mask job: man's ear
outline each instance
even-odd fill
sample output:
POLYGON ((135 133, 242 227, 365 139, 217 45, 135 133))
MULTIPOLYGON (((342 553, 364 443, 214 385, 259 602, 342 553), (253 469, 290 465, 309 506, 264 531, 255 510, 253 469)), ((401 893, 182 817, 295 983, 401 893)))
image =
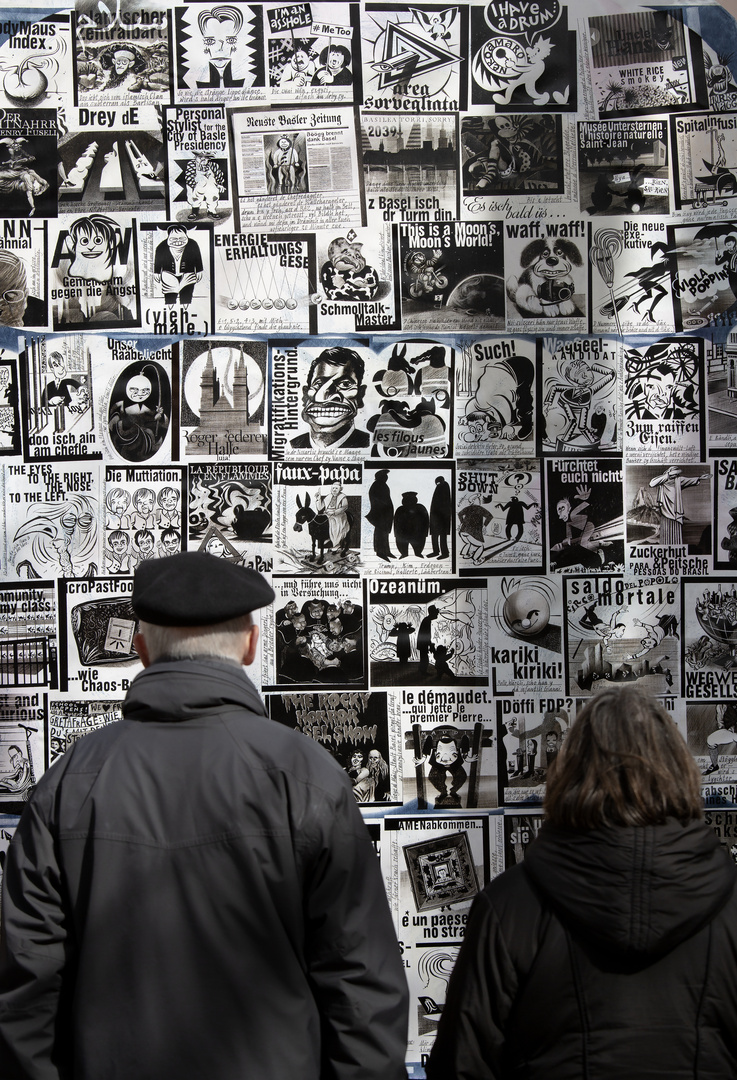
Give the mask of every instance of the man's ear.
POLYGON ((139 632, 134 635, 133 642, 134 647, 140 658, 144 668, 147 668, 151 663, 147 644, 142 633, 139 632))
POLYGON ((248 635, 244 642, 244 650, 241 662, 244 666, 248 666, 252 664, 255 658, 259 636, 259 626, 254 624, 247 633, 248 635))

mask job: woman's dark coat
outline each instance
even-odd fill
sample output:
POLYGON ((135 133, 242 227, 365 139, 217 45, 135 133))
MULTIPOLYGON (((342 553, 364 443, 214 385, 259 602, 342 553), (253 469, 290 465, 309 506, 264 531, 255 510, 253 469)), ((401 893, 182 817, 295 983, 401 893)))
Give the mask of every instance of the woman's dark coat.
POLYGON ((698 821, 684 826, 671 819, 663 826, 572 831, 545 824, 521 863, 493 880, 474 902, 465 939, 452 978, 427 1072, 428 1080, 732 1080, 737 1073, 737 871, 711 829, 698 821))

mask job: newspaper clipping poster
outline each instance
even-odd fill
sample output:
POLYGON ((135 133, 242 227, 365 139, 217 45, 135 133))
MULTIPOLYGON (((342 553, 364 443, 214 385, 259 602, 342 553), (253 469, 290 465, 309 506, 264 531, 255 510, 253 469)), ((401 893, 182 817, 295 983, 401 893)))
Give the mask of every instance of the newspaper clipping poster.
POLYGON ((357 114, 351 106, 333 105, 321 109, 303 107, 299 110, 286 109, 281 113, 237 108, 230 111, 234 189, 237 227, 240 232, 257 231, 265 221, 278 230, 346 229, 366 224, 357 149, 359 128, 357 114))

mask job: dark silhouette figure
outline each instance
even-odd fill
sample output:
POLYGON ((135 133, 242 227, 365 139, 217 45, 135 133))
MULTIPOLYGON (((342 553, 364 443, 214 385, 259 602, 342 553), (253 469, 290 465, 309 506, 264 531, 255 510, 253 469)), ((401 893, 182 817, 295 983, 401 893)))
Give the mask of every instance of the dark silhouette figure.
POLYGON ((455 655, 455 650, 452 649, 448 650, 446 646, 438 645, 435 649, 435 665, 436 675, 439 680, 446 676, 452 679, 456 678, 455 674, 448 665, 447 661, 455 655))
POLYGON ((428 613, 426 617, 422 619, 418 631, 416 644, 418 649, 420 661, 420 672, 423 674, 430 674, 429 657, 430 652, 435 653, 435 646, 432 641, 432 624, 439 614, 438 608, 434 605, 428 606, 428 613))
POLYGON ((528 504, 522 503, 517 496, 511 496, 509 501, 505 504, 496 504, 499 509, 507 512, 505 531, 507 539, 512 539, 512 530, 516 529, 515 541, 519 541, 523 533, 525 521, 524 514, 525 510, 531 509, 535 504, 528 504))
POLYGON ((448 538, 451 529, 452 509, 452 499, 450 487, 444 477, 438 475, 435 479, 435 487, 430 506, 430 531, 432 547, 428 557, 437 557, 444 559, 449 557, 448 538))
POLYGON ((389 632, 389 636, 396 637, 396 651, 399 662, 405 663, 409 662, 411 654, 411 643, 410 634, 414 631, 414 627, 405 622, 398 622, 389 632))
POLYGON ((429 529, 429 515, 426 507, 418 501, 416 492, 404 492, 402 496, 402 504, 396 511, 394 517, 394 533, 396 545, 402 559, 409 555, 409 546, 411 545, 416 556, 421 559, 422 553, 429 529))
POLYGON ((373 544, 376 555, 386 561, 396 558, 389 547, 389 538, 394 518, 394 507, 387 481, 389 472, 386 468, 376 471, 374 480, 368 491, 370 506, 369 514, 366 515, 366 519, 374 528, 373 544))

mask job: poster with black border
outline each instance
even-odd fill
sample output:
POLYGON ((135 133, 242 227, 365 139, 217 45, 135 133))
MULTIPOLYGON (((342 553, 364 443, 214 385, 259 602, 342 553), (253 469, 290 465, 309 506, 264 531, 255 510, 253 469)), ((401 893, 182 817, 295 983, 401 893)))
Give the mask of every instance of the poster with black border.
POLYGON ((172 336, 185 335, 189 337, 208 334, 214 330, 215 294, 213 279, 213 225, 206 223, 177 221, 173 222, 142 222, 139 227, 139 266, 141 285, 142 325, 150 333, 172 336))
POLYGON ((683 117, 670 117, 673 152, 674 188, 674 207, 687 219, 708 221, 718 212, 720 216, 727 216, 737 205, 737 113, 710 114, 702 113, 683 117))
POLYGON ((302 733, 324 747, 342 767, 349 777, 357 803, 362 807, 374 804, 383 806, 400 804, 403 799, 400 774, 400 725, 398 703, 394 694, 386 691, 342 691, 270 694, 266 701, 271 719, 302 733))
POLYGON ((160 337, 146 336, 125 339, 99 335, 88 335, 82 339, 91 357, 93 402, 97 445, 103 447, 107 461, 143 465, 164 465, 175 456, 179 433, 179 374, 177 346, 160 337))
POLYGON ((231 154, 233 198, 237 231, 257 232, 267 222, 274 231, 357 228, 366 224, 363 172, 360 166, 360 133, 358 109, 345 105, 290 107, 276 114, 271 109, 228 108, 231 154))
POLYGON ((456 386, 456 455, 461 458, 492 459, 497 456, 506 458, 531 456, 535 453, 536 407, 539 383, 536 360, 537 344, 534 337, 512 336, 501 339, 497 336, 478 339, 461 339, 457 363, 456 386))
POLYGON ((670 458, 661 457, 659 463, 626 464, 626 487, 627 497, 626 516, 627 561, 631 573, 637 576, 671 576, 700 573, 708 576, 711 567, 713 518, 711 468, 709 464, 670 465, 670 458))
POLYGON ((95 574, 102 564, 100 517, 101 509, 101 464, 76 462, 47 462, 3 465, 3 495, 5 536, 4 576, 8 578, 29 579, 95 574))
POLYGON ((617 338, 557 336, 551 334, 538 338, 538 348, 541 358, 541 389, 538 399, 541 415, 538 426, 541 436, 541 452, 559 454, 567 453, 588 454, 608 453, 622 454, 622 410, 621 343, 617 338))
POLYGON ((471 100, 474 105, 494 105, 497 111, 512 111, 542 109, 552 112, 577 111, 577 50, 576 33, 568 30, 568 7, 555 0, 542 0, 533 6, 521 0, 491 0, 493 2, 471 6, 471 100))
POLYGON ((448 979, 466 928, 470 906, 476 894, 503 869, 503 818, 501 812, 473 813, 386 814, 382 819, 381 862, 410 991, 410 1012, 407 1056, 409 1076, 422 1075, 436 1032, 447 990, 448 979))
POLYGON ((547 770, 557 758, 575 718, 574 698, 543 697, 538 695, 518 696, 513 699, 504 698, 497 701, 496 734, 497 762, 500 806, 542 806, 545 790, 547 770))
POLYGON ((21 413, 18 375, 19 361, 16 356, 0 346, 0 457, 15 457, 21 453, 21 441, 28 429, 27 412, 21 413))
POLYGON ((421 578, 429 575, 447 577, 453 573, 456 554, 456 539, 454 529, 455 491, 455 462, 406 461, 392 462, 385 468, 376 468, 373 460, 364 464, 363 504, 362 553, 363 564, 367 575, 393 571, 407 578, 421 578))
POLYGON ((366 428, 369 412, 368 403, 376 397, 370 377, 373 363, 367 338, 323 338, 296 339, 271 339, 269 351, 270 419, 269 456, 272 461, 304 461, 333 463, 338 453, 344 461, 361 461, 367 456, 372 437, 366 428))
POLYGON ((734 702, 730 699, 705 703, 695 703, 686 705, 687 725, 687 742, 702 775, 701 788, 705 807, 737 807, 737 714, 734 702))
POLYGON ((390 222, 437 221, 452 220, 458 217, 457 163, 458 121, 456 116, 425 114, 405 115, 401 113, 372 114, 361 112, 361 124, 363 172, 368 212, 379 212, 383 220, 390 222))
POLYGON ((676 330, 671 273, 671 256, 667 223, 664 219, 629 216, 604 222, 594 221, 589 224, 589 285, 591 300, 590 324, 594 333, 638 334, 671 333, 676 330))
POLYGON ((502 197, 533 196, 537 206, 557 204, 568 201, 566 180, 569 155, 564 154, 563 114, 501 114, 490 117, 475 115, 462 116, 460 121, 461 189, 463 217, 493 216, 502 197))
POLYGON ((214 338, 203 341, 199 339, 185 340, 180 343, 181 365, 181 428, 182 454, 187 458, 226 460, 265 455, 267 435, 267 344, 258 340, 214 338))
POLYGON ((705 340, 707 396, 708 436, 709 455, 737 451, 737 332, 731 330, 724 341, 718 330, 712 330, 705 340))
POLYGON ((26 461, 49 460, 102 459, 102 449, 97 442, 94 413, 92 353, 82 334, 58 336, 45 335, 24 339, 25 347, 20 356, 21 384, 25 422, 23 426, 23 456, 26 461))
POLYGON ((340 230, 343 235, 335 235, 338 230, 318 231, 315 235, 319 273, 319 284, 311 299, 316 304, 320 333, 356 332, 397 330, 401 327, 400 306, 397 285, 399 278, 399 259, 395 226, 382 222, 371 228, 340 230))
POLYGON ((49 313, 48 242, 47 221, 37 221, 33 219, 0 219, 0 318, 0 327, 23 328, 46 328, 49 323, 49 313))
POLYGON ((287 574, 356 576, 361 572, 362 490, 363 467, 360 463, 339 465, 301 463, 296 465, 276 461, 273 466, 274 543, 274 572, 287 574))
POLYGON ((629 337, 624 345, 624 377, 625 457, 628 464, 661 460, 664 455, 674 464, 699 462, 705 459, 707 433, 704 382, 704 341, 697 338, 651 338, 629 337))
POLYGON ((201 104, 243 102, 264 103, 267 99, 263 34, 264 8, 263 4, 247 4, 236 2, 219 8, 196 2, 173 10, 173 18, 176 64, 176 97, 179 102, 201 104))
POLYGON ((715 571, 725 571, 737 574, 737 458, 715 458, 713 462, 714 474, 714 532, 713 565, 715 571))
POLYGON ((669 214, 671 183, 670 184, 668 129, 666 119, 578 122, 578 164, 580 209, 592 216, 601 215, 669 214))
POLYGON ((657 8, 650 11, 634 11, 590 17, 588 21, 589 64, 596 109, 600 119, 692 110, 707 103, 707 98, 700 37, 684 26, 682 12, 679 8, 657 8))
POLYGON ((376 396, 375 409, 365 425, 372 436, 371 457, 392 460, 414 458, 424 461, 446 459, 452 456, 455 371, 456 350, 451 342, 432 339, 406 338, 391 345, 383 339, 372 338, 372 351, 377 361, 372 381, 376 396))
POLYGON ((563 641, 564 612, 560 579, 531 575, 494 577, 489 578, 490 648, 491 685, 494 696, 514 696, 518 694, 562 694, 564 684, 563 641))
POLYGON ((369 578, 369 653, 371 686, 378 687, 429 685, 431 678, 437 687, 478 686, 487 684, 489 675, 487 581, 482 579, 417 579, 396 576, 387 579, 369 578))
POLYGON ((163 558, 175 554, 186 547, 186 534, 182 527, 187 515, 185 468, 178 466, 155 467, 112 466, 106 465, 105 472, 104 508, 105 512, 103 557, 106 573, 111 576, 130 575, 142 562, 152 558, 163 558))
POLYGON ((580 459, 557 459, 547 461, 547 503, 549 536, 548 565, 550 574, 564 574, 582 572, 601 573, 624 572, 625 552, 622 458, 580 459))
POLYGON ((402 690, 403 795, 405 803, 416 803, 418 810, 455 811, 496 808, 498 804, 496 759, 493 751, 494 729, 490 696, 487 689, 455 691, 429 688, 414 691, 402 690))
POLYGON ((138 630, 138 621, 131 604, 133 577, 90 577, 80 578, 62 578, 58 582, 60 690, 82 699, 92 698, 116 701, 124 698, 134 676, 141 670, 141 663, 132 641, 138 630))
MULTIPOLYGON (((215 328, 218 333, 317 333, 317 315, 319 300, 315 234, 253 232, 245 233, 216 232, 214 237, 215 253, 215 285, 213 300, 215 307, 215 328)), ((347 247, 351 242, 344 238, 347 247)))
POLYGON ((682 696, 688 701, 713 701, 733 702, 737 700, 737 583, 734 577, 713 576, 696 578, 688 577, 681 578, 683 623, 684 627, 682 658, 682 696))
POLYGON ((49 759, 50 764, 63 755, 72 744, 90 732, 119 721, 123 719, 121 703, 104 700, 82 700, 67 698, 59 698, 49 701, 49 759))
POLYGON ((0 810, 3 815, 21 813, 48 765, 48 695, 44 693, 19 693, 13 694, 0 694, 0 810))
POLYGON ((489 460, 457 460, 456 465, 456 529, 459 543, 457 557, 459 573, 479 574, 523 567, 541 572, 544 564, 542 490, 541 465, 539 459, 495 459, 489 460))
POLYGON ((265 32, 267 36, 268 74, 270 99, 274 105, 293 102, 362 102, 362 61, 359 4, 338 2, 289 3, 278 7, 265 7, 265 32))
POLYGON ((340 687, 358 690, 367 689, 365 583, 356 578, 335 576, 331 577, 274 577, 273 583, 276 599, 265 630, 272 640, 264 647, 262 677, 264 689, 274 691, 289 688, 316 691, 320 688, 340 687))
POLYGON ((224 464, 220 462, 190 462, 187 469, 188 496, 187 513, 187 547, 192 550, 203 550, 211 554, 223 554, 262 573, 271 572, 273 562, 272 531, 273 520, 272 467, 270 463, 250 461, 224 464))
POLYGON ((39 687, 54 690, 58 688, 56 624, 56 593, 54 581, 35 579, 31 582, 0 583, 0 617, 4 634, 0 643, 0 688, 28 688, 39 687))
POLYGON ((125 107, 93 110, 83 107, 66 116, 59 142, 59 209, 61 213, 72 213, 81 209, 88 213, 125 213, 132 203, 138 203, 139 220, 147 214, 160 214, 163 210, 166 187, 166 162, 160 113, 155 105, 125 107))
POLYGON ((504 250, 503 223, 499 221, 447 222, 440 223, 405 223, 399 225, 402 319, 403 329, 425 332, 475 333, 488 330, 504 330, 504 250))
POLYGON ((136 220, 131 216, 113 218, 106 214, 92 214, 73 217, 64 216, 51 223, 49 277, 53 330, 82 329, 123 329, 140 325, 141 313, 136 220))
POLYGON ((678 584, 674 578, 668 584, 654 583, 652 579, 640 579, 615 576, 567 577, 564 581, 564 596, 566 615, 566 688, 569 693, 580 698, 589 698, 606 682, 614 685, 637 682, 645 692, 658 697, 680 695, 680 653, 683 631, 678 584))
POLYGON ((58 182, 57 159, 57 111, 52 109, 0 109, 0 193, 3 197, 0 203, 0 216, 6 218, 21 218, 25 217, 48 218, 57 216, 57 188, 58 182))
POLYGON ((588 327, 587 226, 584 220, 570 219, 553 221, 534 220, 524 224, 506 222, 504 226, 506 285, 506 329, 516 333, 585 333, 588 327))
POLYGON ((27 108, 66 108, 72 83, 72 48, 70 32, 70 14, 68 8, 49 15, 20 7, 5 9, 0 42, 0 107, 17 108, 20 102, 27 108))
POLYGON ((366 3, 362 7, 362 38, 364 45, 364 109, 368 112, 380 112, 452 114, 467 106, 468 11, 466 5, 366 3))
POLYGON ((233 228, 233 196, 230 184, 230 168, 229 145, 225 109, 222 104, 205 107, 189 104, 179 104, 162 108, 162 127, 166 143, 167 161, 167 219, 190 222, 199 220, 212 222, 215 232, 233 228))
POLYGON ((127 4, 122 19, 117 9, 114 19, 110 8, 104 5, 72 13, 72 33, 74 44, 74 76, 72 84, 75 105, 97 109, 112 106, 124 107, 139 104, 162 104, 171 101, 173 81, 172 43, 170 39, 171 13, 153 8, 139 11, 133 4, 127 4))

